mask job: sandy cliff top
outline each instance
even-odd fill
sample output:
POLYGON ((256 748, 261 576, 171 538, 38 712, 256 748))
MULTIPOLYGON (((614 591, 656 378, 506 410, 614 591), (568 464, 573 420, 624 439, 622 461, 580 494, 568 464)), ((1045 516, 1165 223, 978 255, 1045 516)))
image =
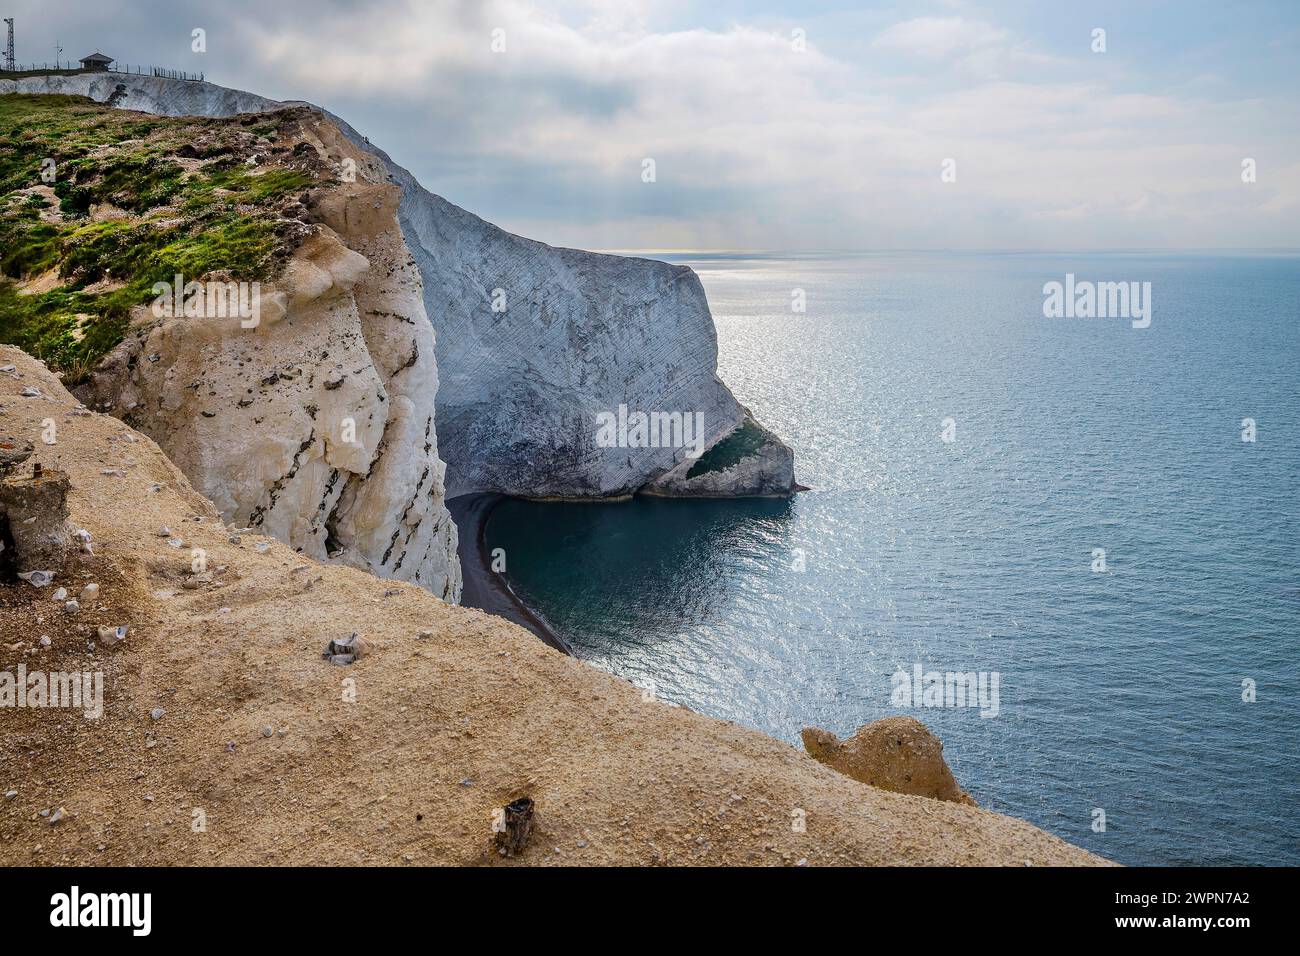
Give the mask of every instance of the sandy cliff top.
POLYGON ((54 584, 101 583, 101 598, 70 617, 29 585, 0 584, 0 669, 104 670, 105 713, 97 722, 69 710, 7 710, 0 714, 0 791, 18 791, 0 802, 0 864, 329 864, 543 864, 1096 864, 1104 861, 1024 823, 980 809, 886 792, 854 782, 782 743, 741 727, 642 699, 639 689, 549 649, 512 623, 444 603, 424 590, 304 558, 271 539, 245 533, 240 542, 151 441, 111 417, 71 413, 76 402, 44 367, 13 347, 0 347, 0 365, 16 364, 16 373, 0 373, 0 433, 36 442, 35 460, 69 473, 71 524, 92 532, 97 554, 79 557, 54 584), (491 853, 492 810, 524 794, 538 802, 538 828, 524 854, 508 860, 491 853), (371 652, 349 667, 321 659, 327 641, 356 631, 371 652), (88 653, 85 644, 99 623, 132 627, 124 643, 88 653), (205 549, 211 580, 186 588, 193 547, 205 549), (57 445, 39 442, 45 418, 58 424, 57 445), (157 533, 162 524, 185 543, 178 549, 157 533), (38 813, 61 807, 66 816, 54 825, 38 813), (806 814, 806 833, 793 832, 794 811, 806 814), (196 808, 206 819, 206 832, 195 832, 196 808))

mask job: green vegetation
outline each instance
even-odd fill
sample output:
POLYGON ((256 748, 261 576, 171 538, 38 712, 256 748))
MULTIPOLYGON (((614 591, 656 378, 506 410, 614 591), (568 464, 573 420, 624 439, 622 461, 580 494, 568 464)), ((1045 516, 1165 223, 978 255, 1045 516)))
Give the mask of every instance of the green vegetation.
POLYGON ((16 345, 62 372, 68 384, 77 384, 101 357, 120 342, 130 324, 130 308, 141 300, 139 287, 129 286, 112 293, 95 295, 61 289, 40 295, 26 296, 20 294, 12 282, 0 282, 0 341, 16 345))
POLYGON ((4 73, 4 79, 19 79, 29 77, 54 75, 67 76, 90 72, 99 72, 84 68, 53 69, 43 68, 30 70, 8 71, 4 73))
POLYGON ((243 204, 254 204, 274 202, 301 191, 312 183, 311 177, 301 171, 286 169, 273 169, 255 176, 243 168, 226 168, 200 177, 189 186, 185 208, 189 212, 219 201, 243 204))
POLYGON ((224 269, 236 280, 267 281, 280 269, 297 231, 277 210, 317 181, 311 173, 284 165, 245 166, 257 138, 275 133, 281 125, 264 117, 251 131, 246 118, 216 119, 148 117, 112 109, 82 97, 59 95, 0 95, 0 341, 17 345, 61 372, 73 385, 127 334, 132 308, 151 301, 154 282, 170 282, 178 272, 190 280, 224 269), (43 277, 28 295, 16 282, 43 277), (109 208, 109 214, 91 217, 94 207, 109 208))
POLYGON ((768 440, 765 432, 751 419, 747 417, 737 429, 702 455, 687 472, 687 479, 729 468, 743 460, 756 454, 768 440))
POLYGON ((109 154, 72 160, 64 165, 54 187, 64 215, 86 216, 93 204, 108 203, 127 211, 140 212, 168 204, 180 189, 184 171, 179 164, 148 153, 123 156, 109 154))
POLYGON ((9 94, 0 97, 0 195, 38 183, 43 161, 47 158, 67 162, 83 158, 96 148, 117 146, 131 140, 142 140, 165 128, 173 131, 170 137, 158 137, 158 147, 176 149, 186 142, 185 130, 196 120, 171 120, 112 109, 83 97, 63 94, 31 95, 9 94))

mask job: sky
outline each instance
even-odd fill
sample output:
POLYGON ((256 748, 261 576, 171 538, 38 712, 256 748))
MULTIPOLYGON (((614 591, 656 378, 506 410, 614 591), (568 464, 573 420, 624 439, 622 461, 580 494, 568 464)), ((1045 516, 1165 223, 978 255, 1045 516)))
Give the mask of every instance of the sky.
POLYGON ((1300 239, 1300 1, 1102 2, 810 2, 642 0, 365 0, 100 0, 4 0, 5 15, 16 17, 18 63, 77 58, 99 49, 119 60, 203 72, 210 81, 280 99, 306 99, 342 116, 434 192, 507 229, 551 243, 595 249, 718 250, 966 250, 1297 249, 1300 239), (195 29, 204 31, 205 51, 193 50, 195 29), (1254 182, 1242 182, 1245 161, 1253 160, 1254 182))

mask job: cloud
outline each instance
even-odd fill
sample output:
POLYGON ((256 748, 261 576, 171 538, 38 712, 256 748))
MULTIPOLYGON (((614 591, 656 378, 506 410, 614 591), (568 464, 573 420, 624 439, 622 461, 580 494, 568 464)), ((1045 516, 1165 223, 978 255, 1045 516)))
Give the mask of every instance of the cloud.
POLYGON ((950 17, 921 17, 897 23, 882 32, 873 42, 873 46, 880 49, 900 52, 930 59, 943 59, 1005 43, 1009 37, 1007 32, 985 23, 954 16, 950 17))
MULTIPOLYGON (((490 220, 549 242, 591 247, 876 248, 1069 248, 1145 245, 1300 245, 1298 139, 1293 89, 1249 90, 1249 98, 1225 96, 1222 84, 1153 78, 1143 62, 1090 55, 1082 42, 1067 56, 973 4, 888 25, 877 11, 809 17, 800 25, 763 17, 732 22, 692 3, 498 0, 228 1, 217 7, 198 0, 85 14, 68 0, 44 0, 94 30, 67 42, 101 44, 120 57, 206 71, 216 81, 278 97, 308 99, 339 113, 417 175, 426 186, 490 220), (189 57, 189 30, 197 24, 209 29, 208 57, 189 57), (1245 155, 1259 159, 1260 181, 1247 187, 1238 176, 1245 155), (957 182, 940 182, 941 163, 956 160, 957 182), (802 53, 790 41, 794 24, 808 28, 802 53), (640 180, 645 158, 656 160, 657 182, 640 180), (495 30, 503 31, 505 50, 492 52, 495 30)), ((1235 65, 1224 60, 1215 73, 1231 77, 1235 65)))

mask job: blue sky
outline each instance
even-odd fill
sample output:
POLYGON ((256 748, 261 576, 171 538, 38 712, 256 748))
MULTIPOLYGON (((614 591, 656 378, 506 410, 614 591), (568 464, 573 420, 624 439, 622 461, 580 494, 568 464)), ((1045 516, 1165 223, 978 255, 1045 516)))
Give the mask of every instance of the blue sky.
POLYGON ((52 59, 56 37, 73 59, 97 47, 121 59, 203 71, 216 82, 281 98, 307 99, 343 115, 438 193, 507 228, 556 244, 618 249, 1076 249, 1297 248, 1300 238, 1300 2, 1105 2, 1086 4, 1012 2, 798 3, 657 0, 436 2, 305 0, 99 4, 11 1, 21 62, 52 59), (192 29, 206 30, 207 52, 191 52, 192 29), (1241 182, 1241 163, 1255 160, 1256 182, 1241 182), (1092 51, 1094 28, 1106 30, 1106 52, 1092 51), (656 182, 641 181, 646 158, 655 160, 656 182), (491 50, 493 30, 504 30, 505 50, 491 50), (956 181, 941 180, 947 159, 956 181))

